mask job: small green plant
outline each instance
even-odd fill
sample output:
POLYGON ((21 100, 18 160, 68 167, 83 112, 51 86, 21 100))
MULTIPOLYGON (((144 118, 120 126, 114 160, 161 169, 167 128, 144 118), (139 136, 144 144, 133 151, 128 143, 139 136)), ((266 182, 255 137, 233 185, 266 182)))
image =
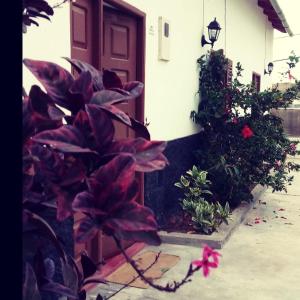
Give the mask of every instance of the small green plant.
POLYGON ((194 215, 192 216, 192 220, 195 225, 195 229, 201 231, 206 234, 210 234, 218 228, 223 221, 228 225, 228 220, 230 212, 228 201, 223 209, 219 202, 214 203, 210 203, 207 201, 203 200, 198 203, 195 207, 194 215))
POLYGON ((224 207, 218 202, 214 203, 211 203, 205 199, 204 195, 212 195, 209 189, 211 182, 207 178, 207 172, 199 169, 194 165, 192 169, 187 171, 185 176, 183 175, 181 176, 180 181, 175 183, 175 185, 184 191, 185 198, 181 199, 181 203, 182 209, 190 215, 196 230, 202 232, 206 234, 210 234, 218 228, 223 221, 228 225, 228 220, 230 213, 230 209, 228 201, 224 207))
POLYGON ((209 186, 212 182, 207 179, 207 172, 205 171, 199 171, 197 167, 193 165, 192 169, 187 171, 185 176, 181 175, 180 182, 175 183, 175 187, 176 186, 184 190, 184 194, 187 199, 191 200, 195 200, 204 199, 203 197, 200 197, 204 194, 208 194, 212 195, 212 193, 208 190, 209 186))

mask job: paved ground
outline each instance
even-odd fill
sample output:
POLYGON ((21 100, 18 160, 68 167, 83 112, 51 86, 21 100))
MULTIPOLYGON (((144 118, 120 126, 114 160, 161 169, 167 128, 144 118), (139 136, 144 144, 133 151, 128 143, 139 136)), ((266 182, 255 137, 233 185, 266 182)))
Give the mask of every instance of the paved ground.
MULTIPOLYGON (((244 223, 238 228, 221 251, 222 256, 219 268, 213 269, 211 274, 208 278, 204 278, 201 273, 195 274, 192 282, 184 286, 174 294, 170 294, 159 292, 150 288, 146 289, 127 288, 111 299, 116 300, 200 300, 292 300, 300 300, 300 173, 298 173, 292 186, 288 188, 288 193, 273 193, 269 190, 262 195, 259 202, 249 214, 244 223), (254 224, 255 218, 259 218, 260 223, 254 224)), ((173 279, 180 279, 185 273, 190 261, 200 256, 201 249, 190 247, 165 244, 159 248, 164 252, 181 256, 181 262, 166 273, 159 283, 163 283, 173 279)), ((105 286, 106 294, 109 295, 109 290, 120 288, 116 285, 105 286)))

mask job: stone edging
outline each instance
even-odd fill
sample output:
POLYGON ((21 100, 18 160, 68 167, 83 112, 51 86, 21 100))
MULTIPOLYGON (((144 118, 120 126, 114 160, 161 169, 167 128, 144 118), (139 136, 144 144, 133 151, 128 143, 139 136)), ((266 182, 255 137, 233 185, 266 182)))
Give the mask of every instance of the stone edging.
POLYGON ((236 208, 230 216, 229 224, 227 225, 223 223, 220 226, 217 231, 210 235, 196 234, 189 234, 185 233, 173 232, 159 231, 159 235, 163 243, 186 245, 198 247, 205 244, 212 248, 217 249, 221 249, 227 241, 236 228, 245 220, 247 213, 251 210, 255 203, 261 195, 267 188, 260 185, 258 185, 251 191, 254 199, 251 203, 241 203, 239 207, 236 208))

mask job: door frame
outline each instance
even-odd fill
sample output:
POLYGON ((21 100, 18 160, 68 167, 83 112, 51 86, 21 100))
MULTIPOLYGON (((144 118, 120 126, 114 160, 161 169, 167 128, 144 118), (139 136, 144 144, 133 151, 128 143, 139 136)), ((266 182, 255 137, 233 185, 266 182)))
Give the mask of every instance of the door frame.
MULTIPOLYGON (((142 95, 136 100, 136 110, 137 120, 144 123, 144 106, 145 84, 145 59, 146 17, 145 13, 133 6, 122 0, 84 0, 91 3, 93 10, 92 18, 93 22, 92 31, 92 37, 93 41, 99 41, 94 43, 93 42, 92 55, 92 63, 97 69, 102 70, 102 61, 101 61, 103 49, 103 32, 104 2, 116 8, 124 13, 135 17, 137 21, 137 42, 136 63, 137 67, 136 72, 136 79, 144 84, 144 89, 142 95)), ((143 206, 144 202, 144 173, 137 173, 140 181, 140 193, 141 197, 140 202, 143 206)), ((91 249, 90 249, 92 257, 102 258, 102 253, 95 253, 97 246, 96 247, 97 239, 91 242, 91 249)), ((73 36, 72 12, 72 1, 70 4, 70 18, 71 22, 70 27, 70 36, 73 36)), ((129 248, 136 248, 137 250, 129 254, 133 255, 140 250, 141 246, 134 245, 129 248)), ((71 47, 71 58, 77 59, 72 50, 72 39, 70 39, 71 47)))

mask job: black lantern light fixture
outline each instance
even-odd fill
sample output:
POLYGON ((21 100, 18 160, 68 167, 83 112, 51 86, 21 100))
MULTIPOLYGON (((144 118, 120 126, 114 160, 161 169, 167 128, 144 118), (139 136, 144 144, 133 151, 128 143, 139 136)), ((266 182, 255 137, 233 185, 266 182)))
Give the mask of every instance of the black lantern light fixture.
POLYGON ((265 68, 264 73, 265 74, 269 74, 270 76, 273 70, 274 64, 271 62, 270 62, 267 67, 267 71, 265 68))
POLYGON ((211 44, 212 48, 213 48, 214 43, 217 41, 221 28, 219 24, 216 20, 216 18, 207 26, 208 30, 208 33, 210 42, 207 42, 203 33, 201 41, 202 48, 205 44, 211 44))

